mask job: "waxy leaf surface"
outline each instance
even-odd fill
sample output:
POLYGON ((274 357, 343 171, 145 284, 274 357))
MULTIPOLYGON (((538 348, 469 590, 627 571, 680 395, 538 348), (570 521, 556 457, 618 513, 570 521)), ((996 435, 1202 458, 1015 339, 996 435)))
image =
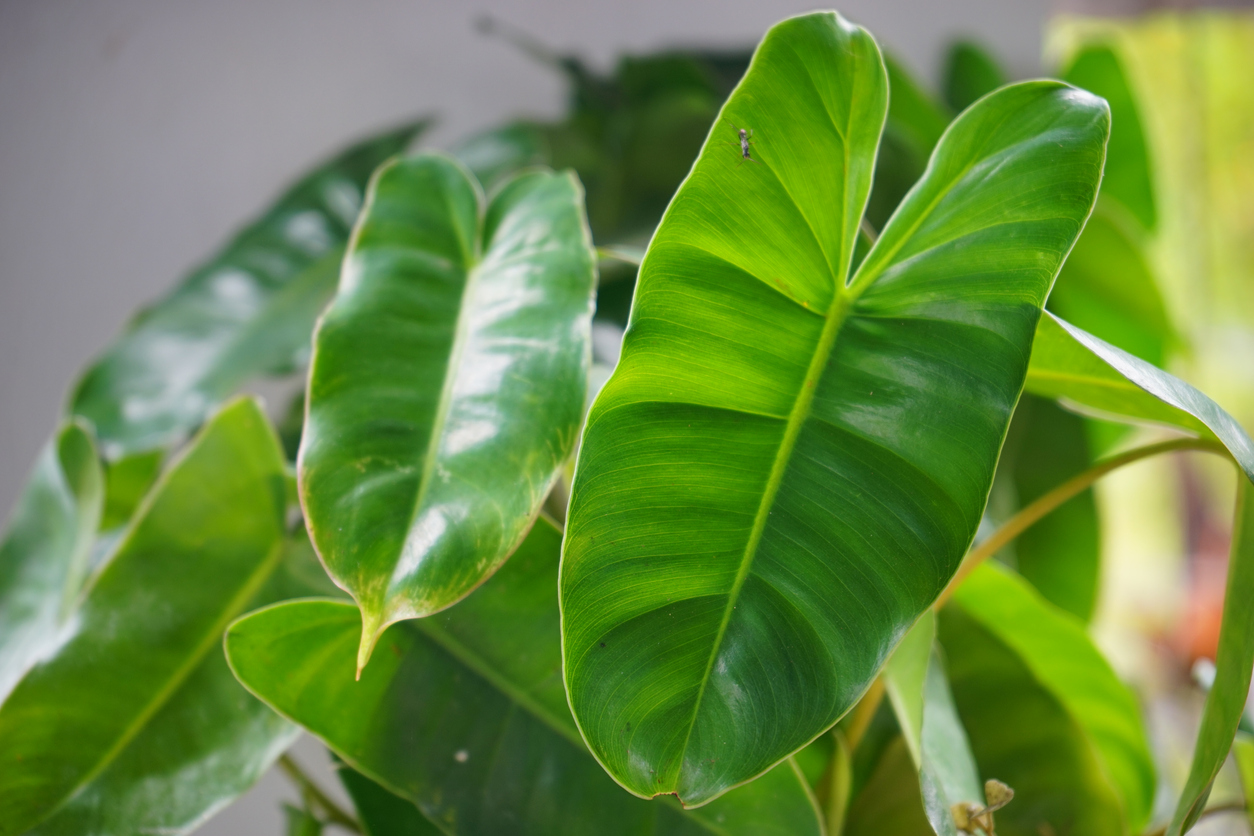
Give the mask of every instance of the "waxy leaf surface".
POLYGON ((193 272, 173 292, 144 312, 84 375, 71 398, 70 411, 91 421, 108 458, 177 444, 242 384, 257 376, 292 372, 307 356, 315 319, 333 292, 343 246, 360 207, 367 180, 378 165, 404 149, 426 123, 416 123, 363 141, 323 164, 286 192, 262 217, 240 231, 228 245, 193 272))
POLYGON ((768 33, 646 253, 619 365, 590 412, 573 489, 561 580, 566 681, 575 715, 594 754, 621 785, 644 797, 669 792, 696 806, 765 771, 829 727, 857 700, 896 643, 954 573, 979 523, 1006 428, 1023 384, 1034 330, 1051 283, 1091 209, 1100 176, 1109 114, 1101 100, 1056 82, 1010 86, 979 102, 948 128, 924 177, 901 204, 850 281, 846 283, 887 105, 885 68, 872 38, 830 12, 785 20, 768 33), (730 146, 734 125, 754 131, 751 163, 730 146))
POLYGON ((997 831, 1007 836, 1039 834, 1046 825, 1056 834, 1122 834, 1140 832, 1150 815, 1155 787, 1154 769, 1136 699, 1093 645, 1079 620, 1053 607, 1012 571, 987 563, 969 575, 940 616, 940 633, 957 707, 983 777, 1001 780, 1016 790, 1015 800, 997 815, 997 831))
POLYGON ((299 469, 301 496, 312 540, 334 580, 354 597, 364 613, 359 665, 364 665, 380 632, 394 621, 430 615, 460 600, 499 567, 523 537, 574 444, 586 393, 595 259, 583 215, 581 187, 573 175, 531 170, 505 183, 486 207, 478 184, 458 163, 443 155, 423 154, 391 162, 376 175, 347 255, 338 292, 316 332, 299 469))
POLYGON ((164 475, 107 561, 86 583, 81 600, 57 630, 54 643, 45 649, 0 706, 0 834, 24 833, 98 776, 155 719, 210 654, 217 651, 224 626, 256 595, 281 557, 285 504, 283 459, 276 441, 255 401, 241 399, 214 416, 183 457, 164 475))
POLYGON ((1254 616, 1250 605, 1254 598, 1254 489, 1245 479, 1238 477, 1237 502, 1214 683, 1208 693, 1189 775, 1167 831, 1168 836, 1180 836, 1196 822, 1203 809, 1215 778, 1229 753, 1248 698, 1254 664, 1254 616))
POLYGON ((560 640, 555 590, 560 536, 549 522, 540 519, 512 559, 480 589, 457 606, 434 616, 395 625, 382 635, 373 662, 354 681, 355 653, 361 616, 351 604, 317 600, 282 604, 247 616, 230 627, 225 645, 234 672, 252 692, 317 736, 352 767, 413 804, 446 832, 457 834, 690 834, 819 834, 821 830, 813 800, 791 762, 708 807, 687 814, 671 801, 647 803, 624 792, 595 763, 579 738, 566 703, 560 675, 560 640))

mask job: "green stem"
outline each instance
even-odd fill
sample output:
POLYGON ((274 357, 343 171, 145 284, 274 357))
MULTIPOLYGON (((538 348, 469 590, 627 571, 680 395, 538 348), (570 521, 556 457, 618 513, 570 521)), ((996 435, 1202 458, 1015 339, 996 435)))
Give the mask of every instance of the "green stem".
POLYGON ((939 610, 968 575, 982 563, 1016 538, 1032 525, 1069 500, 1090 487, 1100 478, 1117 469, 1140 460, 1164 453, 1185 450, 1199 450, 1230 457, 1228 451, 1219 443, 1207 439, 1187 438, 1166 441, 1137 448, 1099 462, 1056 487, 1019 511, 991 535, 969 551, 956 574, 939 597, 934 607, 939 610))
POLYGON ((336 824, 354 833, 363 834, 361 824, 326 795, 318 785, 310 778, 290 755, 284 753, 277 762, 280 767, 301 791, 307 802, 311 802, 322 810, 328 823, 336 824))

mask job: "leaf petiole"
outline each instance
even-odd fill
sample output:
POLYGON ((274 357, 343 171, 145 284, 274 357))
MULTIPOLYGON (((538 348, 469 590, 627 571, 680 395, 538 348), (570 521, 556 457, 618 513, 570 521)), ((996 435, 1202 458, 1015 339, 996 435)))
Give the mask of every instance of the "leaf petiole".
POLYGON ((304 771, 290 755, 285 753, 278 759, 278 765, 301 792, 306 801, 307 806, 317 806, 325 816, 327 823, 335 824, 357 834, 364 832, 359 822, 331 799, 304 771))

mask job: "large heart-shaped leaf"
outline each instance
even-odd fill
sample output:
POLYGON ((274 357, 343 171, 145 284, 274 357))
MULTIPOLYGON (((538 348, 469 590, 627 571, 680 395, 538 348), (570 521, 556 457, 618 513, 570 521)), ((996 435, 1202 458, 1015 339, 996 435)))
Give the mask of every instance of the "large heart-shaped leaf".
POLYGON ((1039 322, 1026 384, 1027 390, 1044 397, 1058 398, 1065 405, 1117 420, 1152 422, 1179 428, 1221 442, 1248 478, 1254 482, 1254 442, 1236 420, 1206 395, 1178 378, 1048 313, 1039 322))
POLYGON ((1207 698, 1189 775, 1167 831, 1168 836, 1180 836, 1196 822, 1203 809, 1213 783, 1229 753, 1249 695, 1254 661, 1254 619, 1250 611, 1250 603, 1254 598, 1254 489, 1242 478, 1238 486, 1232 545, 1219 643, 1216 659, 1216 677, 1207 698))
POLYGON ((460 600, 499 567, 523 537, 574 444, 586 392, 594 282, 594 256, 582 210, 580 185, 573 175, 531 171, 503 184, 487 207, 477 183, 456 161, 438 154, 422 154, 392 162, 377 174, 345 261, 339 292, 317 329, 299 466, 301 494, 312 539, 331 576, 359 602, 363 619, 359 666, 364 665, 380 632, 395 621, 432 614, 460 600))
POLYGON ((0 702, 49 645, 55 644, 58 624, 67 617, 81 583, 104 504, 104 477, 90 432, 78 422, 66 423, 42 452, 0 544, 0 702))
POLYGON ((243 399, 221 410, 157 486, 111 556, 88 582, 80 602, 56 631, 55 641, 27 671, 0 708, 0 834, 26 832, 104 771, 155 718, 216 648, 226 623, 255 596, 282 555, 285 492, 283 455, 256 402, 243 399))
POLYGON ((596 764, 580 740, 567 706, 560 676, 560 637, 555 593, 560 534, 543 518, 498 575, 459 605, 436 616, 395 625, 381 637, 375 660, 354 681, 354 660, 360 617, 353 605, 327 601, 290 602, 249 615, 230 627, 225 644, 235 674, 251 691, 319 737, 354 768, 418 806, 428 818, 452 834, 622 834, 819 834, 821 830, 811 796, 790 763, 696 814, 686 814, 672 803, 645 803, 620 790, 596 764))
POLYGON ((998 815, 998 833, 1036 835, 1047 825, 1054 833, 1100 836, 1140 832, 1150 814, 1155 786, 1154 769, 1136 699, 1114 674, 1077 619, 1049 605, 1021 579, 994 564, 985 564, 970 575, 940 616, 940 636, 945 649, 956 703, 983 776, 1007 782, 1016 791, 1015 801, 998 815))
POLYGON ((827 728, 861 695, 898 639, 946 585, 976 531, 1010 415, 1021 390, 1035 325, 1050 284, 1094 203, 1109 116, 1102 101, 1060 83, 1031 81, 984 98, 948 128, 924 177, 904 200, 851 280, 846 282, 887 104, 884 66, 872 37, 830 12, 789 19, 770 30, 664 219, 644 260, 620 363, 590 412, 574 485, 561 580, 566 680, 576 718, 594 754, 622 785, 642 796, 674 792, 688 805, 700 804, 769 768, 827 728), (754 132, 748 163, 732 145, 734 126, 754 132))
POLYGON ((411 124, 358 143, 315 169, 284 194, 262 217, 246 227, 225 247, 187 277, 173 292, 144 312, 84 375, 73 393, 69 411, 90 419, 109 458, 178 443, 227 397, 254 376, 290 372, 306 357, 314 321, 334 289, 341 251, 361 204, 366 181, 381 162, 401 151, 428 123, 411 124))

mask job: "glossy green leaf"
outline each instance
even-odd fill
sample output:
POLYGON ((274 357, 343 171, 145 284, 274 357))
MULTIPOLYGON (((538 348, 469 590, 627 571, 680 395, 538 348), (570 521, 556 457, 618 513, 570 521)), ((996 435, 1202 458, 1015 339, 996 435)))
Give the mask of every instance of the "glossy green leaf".
POLYGON ((1048 313, 1039 322, 1026 384, 1027 391, 1045 397, 1057 398, 1066 405, 1116 420, 1146 421, 1165 424, 1216 439, 1225 445, 1247 477, 1254 481, 1254 442, 1236 420, 1205 394, 1170 374, 1048 313))
POLYGON ((589 362, 595 261, 583 215, 579 182, 572 175, 531 171, 502 186, 486 207, 477 183, 453 159, 425 153, 391 163, 376 175, 346 259, 339 292, 317 329, 299 466, 301 495, 312 540, 333 578, 360 603, 363 619, 359 666, 364 665, 379 634, 391 623, 434 613, 460 600, 500 566, 524 536, 573 445, 584 407, 589 362))
POLYGON ((193 272, 166 297, 141 314, 131 326, 82 377, 72 396, 69 411, 90 419, 108 458, 176 445, 240 385, 257 376, 291 372, 307 358, 314 320, 334 290, 342 248, 360 206, 367 179, 380 163, 402 150, 427 123, 417 123, 368 139, 324 163, 285 193, 262 217, 240 231, 230 243, 193 272))
POLYGON ((987 563, 969 576, 941 615, 940 630, 957 707, 983 777, 1000 779, 1016 790, 1015 802, 997 814, 999 834, 1038 834, 1046 824, 1059 836, 1136 833, 1147 823, 1155 788, 1154 769, 1136 699, 1119 680, 1074 617, 1054 608, 1011 571, 987 563))
POLYGON ((884 670, 885 686, 918 776, 919 791, 924 809, 932 830, 941 836, 958 836, 951 810, 955 804, 966 802, 984 805, 984 796, 969 743, 956 711, 941 658, 935 646, 936 625, 934 613, 925 613, 897 647, 884 670))
POLYGON ((620 363, 590 412, 574 483, 561 580, 566 680, 574 713, 594 754, 619 782, 642 797, 668 792, 695 806, 768 769, 830 727, 862 694, 895 643, 944 587, 971 541, 986 500, 996 458, 1023 381, 1034 327, 1049 286, 1092 205, 1100 173, 1107 116, 1101 100, 1052 81, 1007 87, 958 118, 938 146, 927 174, 897 210, 851 281, 846 282, 887 104, 886 76, 875 41, 831 12, 785 20, 768 33, 646 253, 620 363), (725 122, 755 130, 752 164, 724 143, 725 122))
POLYGON ((1213 783, 1230 750, 1249 694, 1254 663, 1254 620, 1249 605, 1254 598, 1254 491, 1245 479, 1239 479, 1222 623, 1216 660, 1215 680, 1208 694, 1189 774, 1166 835, 1180 836, 1196 822, 1203 809, 1213 783))
POLYGON ((1152 364, 1162 366, 1179 341, 1169 318, 1141 237, 1109 202, 1100 202, 1068 258, 1049 298, 1048 309, 1067 321, 1152 364))
POLYGON ((560 640, 555 591, 560 534, 541 519, 510 561, 480 589, 457 606, 436 615, 395 625, 381 637, 374 661, 354 680, 359 612, 350 604, 325 601, 289 602, 252 614, 231 625, 225 643, 235 675, 256 695, 318 736, 354 769, 415 804, 432 821, 451 833, 616 834, 692 833, 751 834, 817 834, 821 831, 811 795, 791 762, 702 810, 684 814, 671 800, 648 804, 624 792, 595 764, 580 739, 567 706, 560 676, 560 640))
POLYGON ((1136 98, 1117 52, 1107 44, 1096 43, 1085 47, 1076 54, 1062 75, 1067 82, 1105 98, 1111 108, 1112 126, 1104 177, 1101 189, 1102 196, 1117 201, 1125 207, 1144 229, 1152 231, 1156 227, 1157 215, 1153 188, 1154 172, 1136 98))
POLYGON ((966 41, 960 41, 951 45, 946 58, 943 83, 944 97, 949 106, 959 113, 980 98, 1006 83, 1005 74, 993 56, 979 44, 966 41))
POLYGON ((21 834, 42 820, 107 768, 164 708, 217 646, 226 623, 255 596, 281 557, 285 504, 282 454, 256 402, 242 399, 226 407, 212 419, 183 457, 164 475, 111 556, 90 579, 75 610, 57 632, 56 641, 27 672, 0 707, 0 833, 21 834))
POLYGON ((43 450, 0 543, 0 702, 4 699, 31 666, 55 643, 59 625, 66 619, 79 589, 102 512, 105 480, 89 430, 77 421, 65 424, 43 450))
POLYGON ((1246 815, 1250 827, 1254 832, 1254 735, 1244 732, 1238 732, 1233 744, 1232 754, 1237 767, 1246 806, 1246 815))
POLYGON ((394 794, 366 776, 342 763, 337 769, 340 779, 352 799, 364 832, 364 836, 441 836, 444 832, 425 817, 414 803, 394 794))
MULTIPOLYGON (((232 675, 220 646, 216 646, 108 766, 31 832, 29 836, 108 836, 119 833, 160 833, 169 836, 187 833, 252 786, 299 734, 299 727, 280 717, 242 688, 232 675)), ((281 600, 337 591, 321 569, 302 531, 287 544, 281 564, 245 609, 260 607, 281 600)))
MULTIPOLYGON (((1013 564, 1017 571, 1052 603, 1087 622, 1092 617, 1098 596, 1101 564, 1101 537, 1100 522, 1094 491, 1090 488, 1076 495, 1020 534, 1013 543, 1013 564)), ((1014 493, 1013 509, 1021 509, 1070 478, 1088 469, 1094 462, 1084 418, 1061 408, 1052 401, 1025 394, 1018 403, 999 465, 999 478, 1005 477, 1014 493)))

